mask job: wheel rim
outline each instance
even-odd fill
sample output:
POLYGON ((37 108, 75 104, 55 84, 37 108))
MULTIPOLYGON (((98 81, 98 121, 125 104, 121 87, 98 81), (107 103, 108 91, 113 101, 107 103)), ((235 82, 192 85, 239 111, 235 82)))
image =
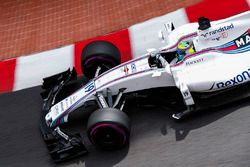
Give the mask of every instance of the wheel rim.
POLYGON ((101 124, 97 125, 90 129, 89 138, 90 140, 93 144, 105 149, 109 150, 118 148, 124 146, 127 141, 127 134, 124 129, 116 125, 112 124, 101 124))

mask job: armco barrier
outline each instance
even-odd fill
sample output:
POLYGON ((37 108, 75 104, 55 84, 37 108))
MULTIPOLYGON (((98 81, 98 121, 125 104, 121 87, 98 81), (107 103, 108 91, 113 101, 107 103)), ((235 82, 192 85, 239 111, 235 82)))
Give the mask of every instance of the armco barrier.
POLYGON ((121 52, 122 58, 122 62, 129 60, 132 58, 137 57, 145 53, 146 48, 157 48, 164 45, 158 41, 157 36, 158 31, 163 28, 163 23, 170 21, 174 21, 175 27, 191 22, 195 22, 198 17, 205 16, 213 20, 222 19, 249 10, 250 0, 204 0, 202 2, 190 7, 180 9, 162 16, 151 19, 145 22, 134 25, 126 29, 122 30, 103 36, 87 40, 60 48, 17 58, 0 62, 0 92, 9 92, 40 85, 42 82, 42 78, 49 76, 70 68, 75 67, 77 70, 78 74, 81 74, 80 61, 81 50, 90 42, 96 40, 106 40, 111 42, 117 46, 121 52))

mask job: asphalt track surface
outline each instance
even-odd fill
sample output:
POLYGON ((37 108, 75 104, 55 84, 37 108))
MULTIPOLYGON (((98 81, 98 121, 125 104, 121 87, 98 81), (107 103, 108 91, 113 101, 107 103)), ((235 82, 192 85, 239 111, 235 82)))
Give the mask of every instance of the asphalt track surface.
MULTIPOLYGON (((250 99, 246 99, 226 106, 196 114, 182 122, 173 121, 170 117, 169 109, 165 107, 143 107, 131 105, 126 107, 132 122, 131 140, 129 146, 121 150, 113 152, 107 152, 98 150, 90 144, 85 135, 84 140, 90 152, 89 155, 77 158, 68 162, 56 164, 52 161, 48 153, 39 131, 39 119, 42 101, 39 94, 42 89, 39 87, 29 89, 0 95, 0 167, 14 167, 31 166, 42 167, 49 166, 53 167, 60 166, 87 166, 85 167, 100 166, 104 167, 113 166, 157 166, 204 167, 250 167, 250 99)), ((70 127, 80 130, 84 133, 84 129, 86 125, 86 115, 79 111, 69 119, 74 120, 70 127)))

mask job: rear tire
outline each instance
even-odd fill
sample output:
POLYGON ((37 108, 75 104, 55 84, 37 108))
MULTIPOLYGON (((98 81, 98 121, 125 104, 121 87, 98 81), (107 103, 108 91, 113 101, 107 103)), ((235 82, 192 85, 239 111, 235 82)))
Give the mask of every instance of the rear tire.
POLYGON ((105 150, 112 150, 121 148, 127 144, 128 144, 129 140, 130 128, 130 121, 127 115, 123 112, 117 109, 113 108, 104 108, 96 110, 94 113, 93 112, 89 118, 87 127, 87 131, 89 139, 92 143, 93 144, 98 147, 105 150))
POLYGON ((101 68, 100 74, 120 64, 121 58, 119 50, 116 46, 109 42, 105 41, 95 41, 90 43, 83 49, 81 59, 81 65, 83 74, 90 79, 94 78, 96 71, 99 65, 101 68))

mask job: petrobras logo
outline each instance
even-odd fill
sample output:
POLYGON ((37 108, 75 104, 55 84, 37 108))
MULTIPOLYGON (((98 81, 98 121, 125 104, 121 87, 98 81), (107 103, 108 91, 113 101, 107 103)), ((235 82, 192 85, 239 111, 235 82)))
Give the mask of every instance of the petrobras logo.
POLYGON ((215 35, 219 33, 221 33, 224 38, 226 36, 227 38, 227 34, 226 33, 222 33, 224 32, 234 28, 234 26, 232 23, 229 25, 227 25, 219 28, 212 31, 211 31, 201 34, 199 34, 205 38, 209 37, 210 36, 215 35))
POLYGON ((250 36, 248 32, 247 34, 240 37, 235 40, 234 41, 238 49, 239 48, 240 48, 249 44, 250 42, 250 36))
POLYGON ((224 82, 222 82, 214 83, 210 89, 208 90, 216 89, 220 89, 229 87, 233 86, 238 85, 245 82, 246 81, 250 79, 250 67, 248 70, 244 71, 241 73, 237 75, 231 79, 224 82))

